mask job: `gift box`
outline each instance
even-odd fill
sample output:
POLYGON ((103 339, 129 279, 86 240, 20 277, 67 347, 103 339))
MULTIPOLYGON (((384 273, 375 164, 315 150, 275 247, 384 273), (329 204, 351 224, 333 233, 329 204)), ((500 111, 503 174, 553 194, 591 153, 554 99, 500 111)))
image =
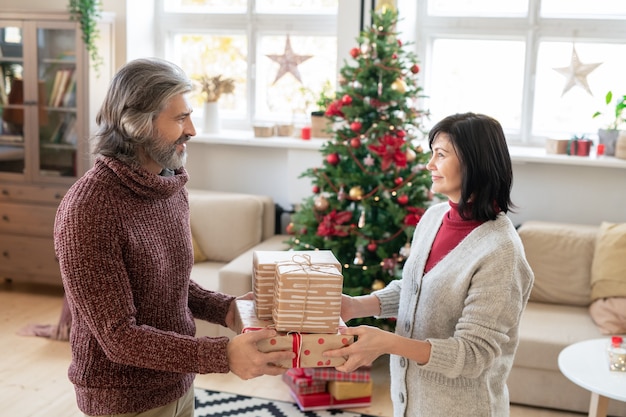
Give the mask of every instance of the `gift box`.
POLYGON ((371 405, 371 396, 346 400, 338 400, 332 397, 332 395, 328 392, 312 394, 300 395, 292 391, 290 391, 291 396, 293 397, 301 411, 321 410, 347 408, 354 408, 367 407, 371 405))
POLYGON ((303 370, 305 375, 315 380, 332 381, 369 382, 371 379, 371 367, 362 367, 350 372, 343 372, 339 371, 334 368, 325 368, 308 368, 303 370))
POLYGON ((327 382, 322 380, 316 380, 311 377, 306 375, 303 368, 292 368, 283 374, 282 378, 292 391, 300 395, 320 393, 326 392, 327 382))
POLYGON ((547 138, 545 143, 546 153, 549 154, 567 154, 568 147, 569 141, 568 139, 547 138))
MULTIPOLYGON (((312 334, 293 332, 278 332, 278 336, 257 342, 258 349, 263 352, 290 350, 296 354, 293 359, 277 363, 276 365, 285 368, 303 368, 324 366, 329 367, 339 366, 345 362, 345 358, 326 358, 321 355, 325 351, 341 348, 354 342, 354 336, 337 334, 312 334)), ((253 300, 236 300, 237 313, 235 317, 235 328, 240 333, 274 327, 273 321, 256 318, 253 300)))
POLYGON ((313 263, 305 257, 303 261, 279 263, 276 267, 276 271, 272 317, 277 330, 282 331, 291 331, 311 333, 336 333, 340 317, 343 280, 343 276, 334 265, 313 263))
POLYGON ((366 382, 333 381, 328 381, 328 392, 337 400, 346 400, 371 396, 373 385, 372 381, 366 382))
POLYGON ((341 265, 332 252, 328 250, 313 250, 309 251, 253 251, 253 265, 252 284, 257 316, 262 319, 268 319, 272 318, 276 265, 279 263, 292 261, 306 255, 310 259, 310 263, 335 265, 338 271, 342 272, 341 265))

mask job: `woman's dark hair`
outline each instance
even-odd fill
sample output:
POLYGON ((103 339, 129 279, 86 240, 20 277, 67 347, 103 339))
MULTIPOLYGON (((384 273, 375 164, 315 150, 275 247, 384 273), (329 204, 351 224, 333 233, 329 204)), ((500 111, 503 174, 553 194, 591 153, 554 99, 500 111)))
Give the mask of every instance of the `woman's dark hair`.
POLYGON ((450 115, 437 123, 429 132, 429 145, 432 151, 432 144, 439 133, 447 133, 461 163, 462 182, 461 197, 458 208, 462 218, 482 221, 494 220, 500 210, 506 213, 515 207, 510 199, 513 177, 511 160, 503 130, 498 121, 486 115, 471 113, 450 115))

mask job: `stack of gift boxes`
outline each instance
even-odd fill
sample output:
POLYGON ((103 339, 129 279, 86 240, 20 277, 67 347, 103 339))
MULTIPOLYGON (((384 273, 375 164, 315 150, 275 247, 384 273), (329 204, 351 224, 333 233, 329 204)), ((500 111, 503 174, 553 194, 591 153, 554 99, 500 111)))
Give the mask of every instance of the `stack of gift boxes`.
POLYGON ((369 369, 362 369, 349 373, 342 373, 333 368, 346 362, 344 358, 324 358, 322 352, 351 344, 354 340, 353 336, 338 334, 338 327, 343 325, 340 316, 343 281, 341 265, 330 250, 310 251, 255 251, 253 255, 253 288, 254 300, 237 300, 237 326, 240 333, 270 327, 275 328, 278 333, 276 337, 258 342, 258 349, 265 352, 291 349, 295 354, 294 359, 276 365, 290 369, 282 376, 290 388, 292 395, 302 410, 361 407, 370 405, 372 388, 369 369))

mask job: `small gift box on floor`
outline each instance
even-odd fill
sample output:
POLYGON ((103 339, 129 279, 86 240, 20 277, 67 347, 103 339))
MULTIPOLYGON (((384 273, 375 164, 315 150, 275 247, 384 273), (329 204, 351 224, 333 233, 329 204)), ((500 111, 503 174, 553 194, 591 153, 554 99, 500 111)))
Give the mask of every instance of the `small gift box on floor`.
POLYGON ((253 265, 252 284, 257 316, 262 319, 268 319, 272 318, 276 265, 280 263, 291 261, 297 256, 307 255, 312 263, 321 264, 330 264, 336 266, 338 273, 342 271, 341 265, 334 255, 331 250, 312 250, 308 251, 253 251, 253 265))
POLYGON ((313 263, 311 258, 307 255, 298 255, 293 257, 292 261, 277 264, 274 291, 273 311, 272 318, 278 331, 291 331, 311 333, 336 333, 340 315, 343 280, 343 276, 333 264, 313 263))
MULTIPOLYGON (((354 342, 354 337, 337 333, 338 322, 335 326, 335 334, 312 334, 293 332, 278 332, 278 336, 257 342, 258 349, 263 352, 290 350, 296 354, 293 360, 280 362, 275 365, 285 368, 303 368, 324 366, 329 367, 339 366, 345 362, 345 358, 326 358, 322 356, 324 351, 341 348, 354 342)), ((270 320, 261 320, 256 317, 253 300, 236 300, 237 311, 235 322, 236 330, 241 333, 275 326, 270 320)))
POLYGON ((328 381, 328 391, 335 400, 346 400, 371 396, 373 387, 371 379, 369 382, 360 382, 338 381, 328 381))
POLYGON ((316 380, 311 377, 306 375, 303 368, 292 368, 283 374, 282 378, 292 391, 299 395, 321 393, 326 392, 327 388, 327 382, 322 380, 316 380))
POLYGON ((303 370, 305 375, 315 380, 332 381, 366 382, 371 381, 371 367, 362 367, 350 372, 343 372, 339 371, 334 368, 325 368, 308 368, 303 370))

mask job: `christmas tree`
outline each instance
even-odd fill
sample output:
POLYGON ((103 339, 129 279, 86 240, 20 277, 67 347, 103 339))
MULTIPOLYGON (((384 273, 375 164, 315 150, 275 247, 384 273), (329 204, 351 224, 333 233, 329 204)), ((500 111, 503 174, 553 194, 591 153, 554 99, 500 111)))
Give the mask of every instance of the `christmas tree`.
MULTIPOLYGON (((395 32, 397 13, 394 8, 384 7, 373 14, 373 24, 357 38, 358 46, 349 51, 352 58, 340 70, 341 80, 334 100, 329 104, 325 114, 331 121, 332 139, 322 145, 323 166, 307 170, 301 175, 312 179, 312 196, 306 198, 296 210, 287 229, 291 248, 298 250, 324 249, 331 250, 343 265, 344 293, 351 295, 362 295, 384 287, 392 280, 400 278, 403 264, 409 252, 412 234, 430 198, 430 176, 425 166, 429 156, 418 143, 423 137, 421 121, 427 112, 417 109, 421 91, 417 81, 419 67, 415 54, 407 50, 395 32)), ((353 324, 368 324, 389 329, 394 328, 394 320, 356 319, 353 324)))

